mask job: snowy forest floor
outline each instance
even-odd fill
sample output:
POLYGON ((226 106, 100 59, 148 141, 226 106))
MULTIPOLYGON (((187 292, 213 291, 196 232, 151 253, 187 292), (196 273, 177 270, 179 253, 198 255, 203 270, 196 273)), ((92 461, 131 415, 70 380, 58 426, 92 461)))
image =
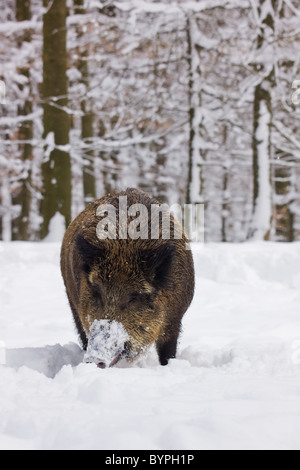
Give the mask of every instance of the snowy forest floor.
POLYGON ((135 364, 121 364, 114 369, 100 370, 93 365, 81 364, 82 357, 59 270, 59 243, 0 243, 0 340, 6 343, 6 365, 0 366, 0 449, 150 449, 154 450, 215 449, 300 449, 300 244, 253 243, 237 245, 210 244, 194 249, 197 278, 196 297, 186 316, 177 359, 164 368, 159 365, 154 350, 135 364))

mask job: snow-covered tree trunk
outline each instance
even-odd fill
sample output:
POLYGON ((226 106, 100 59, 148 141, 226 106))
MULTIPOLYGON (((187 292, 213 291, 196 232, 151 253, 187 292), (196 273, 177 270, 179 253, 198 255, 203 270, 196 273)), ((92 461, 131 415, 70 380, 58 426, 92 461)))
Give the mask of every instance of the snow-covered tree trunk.
MULTIPOLYGON (((230 164, 225 157, 223 167, 223 180, 222 211, 222 242, 228 242, 227 236, 228 220, 230 217, 230 209, 229 186, 229 174, 230 164)), ((224 147, 226 146, 228 134, 228 129, 225 124, 223 131, 223 143, 224 147)))
POLYGON ((273 164, 274 168, 274 192, 275 190, 274 199, 274 222, 276 241, 291 242, 295 241, 295 230, 294 225, 295 219, 294 206, 296 197, 296 181, 297 179, 294 158, 290 155, 284 155, 280 154, 273 164))
MULTIPOLYGON (((296 233, 295 226, 296 213, 295 212, 296 206, 295 202, 297 198, 297 161, 292 151, 288 151, 282 144, 282 137, 285 136, 284 127, 277 121, 275 124, 275 131, 280 131, 281 135, 280 141, 275 134, 274 142, 276 147, 276 157, 273 163, 274 172, 274 223, 275 241, 294 242, 296 233)), ((281 65, 281 73, 285 74, 289 77, 293 77, 293 72, 298 61, 298 56, 293 54, 289 54, 289 60, 285 62, 281 65)), ((282 7, 279 11, 279 16, 282 23, 285 21, 289 8, 288 2, 282 2, 282 7)), ((296 121, 294 125, 289 127, 288 131, 288 135, 298 135, 296 121)), ((282 102, 279 100, 279 109, 282 109, 282 102)), ((294 104, 292 96, 292 105, 294 104)))
POLYGON ((272 151, 271 140, 273 114, 272 103, 272 88, 275 84, 275 69, 272 56, 269 56, 274 52, 273 47, 275 27, 275 10, 276 0, 255 0, 256 8, 256 12, 259 32, 257 42, 257 69, 262 71, 262 81, 255 87, 254 102, 253 154, 253 214, 251 231, 250 236, 255 239, 260 240, 269 240, 271 235, 272 213, 272 192, 271 169, 271 155, 272 151))
POLYGON ((272 123, 271 96, 268 90, 265 90, 262 85, 258 85, 255 92, 254 113, 253 157, 253 201, 252 238, 260 240, 268 240, 270 237, 272 214, 272 195, 271 172, 271 129, 272 123))
POLYGON ((202 121, 201 90, 201 63, 196 41, 197 33, 197 26, 196 21, 193 15, 188 15, 186 28, 187 30, 188 61, 189 75, 188 92, 189 96, 189 150, 188 173, 187 204, 193 204, 202 202, 202 178, 201 165, 202 161, 201 154, 201 131, 202 121))
POLYGON ((1 239, 5 242, 10 242, 12 238, 12 200, 11 196, 10 187, 9 174, 8 167, 2 166, 0 161, 0 171, 1 179, 0 192, 1 212, 0 210, 1 221, 0 225, 1 231, 1 235, 0 239, 1 239))

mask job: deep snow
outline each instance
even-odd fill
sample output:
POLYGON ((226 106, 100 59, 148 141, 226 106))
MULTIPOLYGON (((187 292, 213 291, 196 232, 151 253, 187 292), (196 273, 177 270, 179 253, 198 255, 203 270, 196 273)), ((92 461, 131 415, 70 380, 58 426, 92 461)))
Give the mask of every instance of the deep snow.
POLYGON ((0 249, 0 362, 3 357, 2 340, 6 345, 6 365, 0 365, 0 449, 181 449, 300 449, 300 244, 253 243, 241 245, 206 245, 201 249, 194 249, 197 278, 197 287, 195 299, 185 318, 178 358, 165 367, 159 365, 154 350, 134 365, 121 364, 111 369, 100 370, 93 364, 84 364, 59 270, 59 243, 1 243, 0 249))

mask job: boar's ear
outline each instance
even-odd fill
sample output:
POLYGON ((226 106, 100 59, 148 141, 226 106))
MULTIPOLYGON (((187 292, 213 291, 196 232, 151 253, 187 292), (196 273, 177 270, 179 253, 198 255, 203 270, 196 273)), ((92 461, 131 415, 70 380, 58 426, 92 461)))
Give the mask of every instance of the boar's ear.
POLYGON ((160 289, 164 288, 167 285, 171 268, 174 252, 174 247, 171 245, 165 245, 160 247, 156 248, 154 252, 151 250, 145 250, 141 255, 142 262, 146 276, 149 276, 155 288, 160 289))
POLYGON ((88 242, 82 235, 78 235, 76 239, 76 246, 81 257, 84 262, 84 269, 88 274, 91 270, 94 263, 105 256, 105 249, 103 248, 97 247, 88 242))

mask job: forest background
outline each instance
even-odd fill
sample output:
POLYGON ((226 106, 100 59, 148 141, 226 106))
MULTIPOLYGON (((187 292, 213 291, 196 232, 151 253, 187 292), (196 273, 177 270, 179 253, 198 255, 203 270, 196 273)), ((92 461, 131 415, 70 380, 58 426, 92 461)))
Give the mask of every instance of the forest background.
POLYGON ((205 204, 205 235, 207 241, 240 242, 252 239, 293 242, 300 239, 300 9, 298 0, 152 0, 129 0, 109 1, 85 0, 2 0, 0 21, 0 240, 41 240, 48 236, 51 223, 59 217, 66 225, 93 199, 113 190, 137 187, 149 192, 163 203, 205 204))

